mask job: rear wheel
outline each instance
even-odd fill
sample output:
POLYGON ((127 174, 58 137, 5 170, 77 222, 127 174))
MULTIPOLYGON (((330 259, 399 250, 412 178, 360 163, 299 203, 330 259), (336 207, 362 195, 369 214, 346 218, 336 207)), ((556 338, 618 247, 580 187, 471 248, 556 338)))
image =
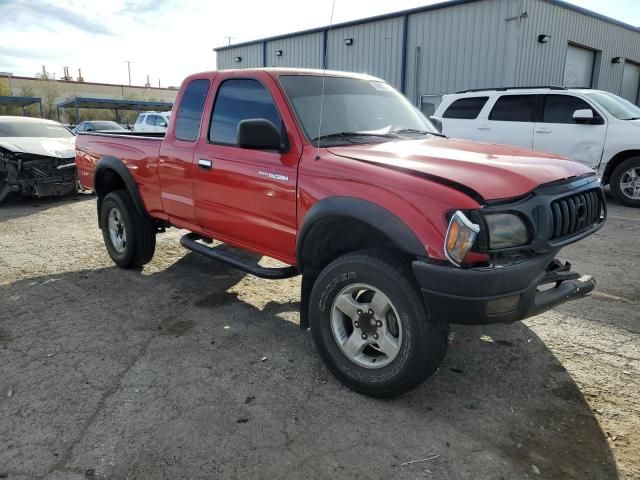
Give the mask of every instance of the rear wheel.
POLYGON ((610 179, 610 188, 613 195, 619 202, 625 205, 635 207, 640 207, 640 157, 633 157, 626 160, 616 167, 610 179))
POLYGON ((436 371, 446 351, 447 323, 428 320, 423 300, 409 272, 399 267, 401 260, 383 252, 355 252, 340 257, 323 270, 314 285, 309 306, 309 316, 312 335, 317 348, 326 365, 337 378, 350 388, 364 394, 379 397, 394 396, 412 389, 436 371))
POLYGON ((156 240, 155 236, 156 230, 153 221, 146 215, 141 215, 135 207, 128 192, 120 190, 109 193, 103 200, 101 210, 101 221, 103 237, 107 250, 114 263, 123 268, 128 268, 141 266, 147 263, 152 259, 155 249, 156 240))

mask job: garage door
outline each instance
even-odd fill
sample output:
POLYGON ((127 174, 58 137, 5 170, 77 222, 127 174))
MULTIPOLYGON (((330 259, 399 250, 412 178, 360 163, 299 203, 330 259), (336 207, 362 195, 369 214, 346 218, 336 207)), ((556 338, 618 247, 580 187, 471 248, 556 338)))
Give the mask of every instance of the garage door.
POLYGON ((595 57, 595 51, 573 45, 568 45, 565 65, 563 85, 567 87, 592 87, 592 82, 593 72, 595 57))
POLYGON ((640 103, 639 95, 640 91, 640 65, 628 62, 625 62, 624 67, 622 80, 621 95, 622 97, 636 104, 640 103))

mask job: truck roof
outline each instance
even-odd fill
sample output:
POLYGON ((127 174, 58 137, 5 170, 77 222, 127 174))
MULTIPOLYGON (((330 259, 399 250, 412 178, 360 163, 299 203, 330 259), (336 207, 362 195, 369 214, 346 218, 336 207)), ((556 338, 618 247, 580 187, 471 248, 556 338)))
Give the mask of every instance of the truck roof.
POLYGON ((385 81, 380 78, 363 73, 358 73, 333 70, 314 69, 294 68, 272 67, 265 67, 265 68, 231 69, 222 70, 206 73, 237 73, 254 74, 258 72, 266 72, 275 76, 288 75, 322 75, 338 77, 344 77, 364 80, 385 81))

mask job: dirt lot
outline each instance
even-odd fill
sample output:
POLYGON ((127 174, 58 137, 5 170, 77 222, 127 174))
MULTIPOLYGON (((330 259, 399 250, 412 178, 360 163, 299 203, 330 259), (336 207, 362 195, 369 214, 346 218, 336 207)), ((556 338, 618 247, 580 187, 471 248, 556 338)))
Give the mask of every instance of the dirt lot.
POLYGON ((338 384, 321 364, 307 331, 298 329, 299 279, 271 282, 251 277, 181 249, 178 230, 161 235, 154 261, 140 272, 115 269, 104 249, 96 221, 94 197, 82 195, 75 198, 19 202, 0 207, 0 478, 80 479, 89 476, 114 479, 289 478, 575 479, 640 479, 640 211, 610 204, 609 222, 599 234, 562 252, 580 272, 593 274, 599 282, 596 294, 525 322, 508 326, 454 327, 456 338, 439 372, 423 386, 398 399, 382 401, 359 396, 338 384))

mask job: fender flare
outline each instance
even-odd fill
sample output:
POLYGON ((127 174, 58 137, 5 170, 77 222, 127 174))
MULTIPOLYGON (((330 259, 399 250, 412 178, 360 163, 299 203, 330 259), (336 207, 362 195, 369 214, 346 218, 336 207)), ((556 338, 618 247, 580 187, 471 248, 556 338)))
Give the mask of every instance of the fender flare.
POLYGON ((303 259, 303 251, 306 238, 311 229, 321 220, 332 217, 345 217, 358 220, 382 232, 404 251, 417 256, 428 256, 425 247, 412 230, 396 215, 379 205, 369 201, 351 197, 330 197, 319 201, 307 212, 300 227, 297 239, 296 252, 296 257, 300 266, 303 259))
POLYGON ((103 197, 107 195, 102 185, 102 177, 110 170, 114 171, 123 181, 132 200, 136 209, 141 215, 148 216, 148 215, 141 197, 138 186, 129 170, 122 160, 111 156, 104 156, 97 163, 94 172, 94 189, 98 199, 97 205, 98 213, 98 221, 100 227, 100 211, 103 197))

